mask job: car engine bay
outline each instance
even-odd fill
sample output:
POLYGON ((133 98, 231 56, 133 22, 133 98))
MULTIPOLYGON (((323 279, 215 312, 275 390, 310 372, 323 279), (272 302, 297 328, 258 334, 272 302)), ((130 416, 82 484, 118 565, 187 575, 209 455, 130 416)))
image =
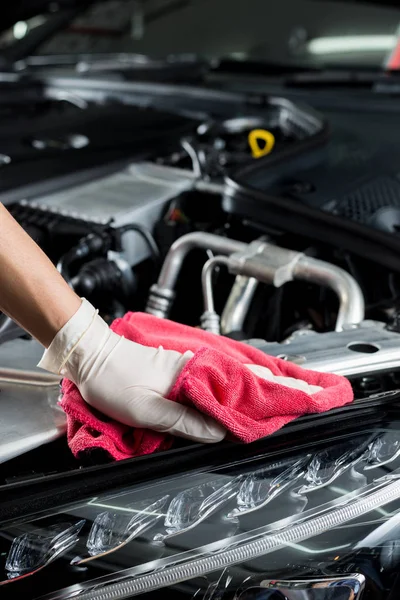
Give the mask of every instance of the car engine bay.
POLYGON ((400 109, 400 6, 392 0, 286 0, 282 2, 209 0, 15 0, 3 7, 0 23, 0 226, 0 395, 0 600, 163 600, 170 595, 176 600, 398 600, 400 596, 400 109), (63 332, 53 337, 80 304, 76 295, 87 300, 63 332), (7 211, 50 260, 50 264, 8 215, 7 211), (189 422, 198 423, 201 434, 193 436, 189 422), (43 349, 55 339, 43 362, 43 349))
MULTIPOLYGON (((312 369, 342 374, 350 379, 357 399, 368 399, 398 390, 400 378, 400 318, 398 310, 400 261, 396 257, 400 216, 395 144, 387 141, 396 129, 383 112, 373 118, 366 111, 352 114, 339 110, 323 115, 307 105, 279 97, 238 98, 233 94, 206 93, 205 98, 162 98, 150 106, 138 98, 131 104, 89 100, 72 93, 65 99, 55 85, 33 118, 22 105, 17 129, 24 132, 27 120, 31 123, 29 135, 11 145, 11 131, 4 130, 1 198, 14 217, 47 254, 74 290, 94 304, 108 323, 130 311, 140 311, 241 340, 270 354, 312 369), (365 121, 369 121, 369 144, 365 138, 365 121)), ((0 378, 3 406, 0 478, 6 483, 36 472, 37 455, 55 446, 65 459, 66 470, 80 466, 68 453, 65 440, 66 420, 58 404, 59 380, 35 367, 43 349, 7 317, 0 315, 0 378)), ((54 464, 49 460, 44 472, 54 472, 54 464)), ((89 461, 101 463, 106 457, 94 456, 89 461)))

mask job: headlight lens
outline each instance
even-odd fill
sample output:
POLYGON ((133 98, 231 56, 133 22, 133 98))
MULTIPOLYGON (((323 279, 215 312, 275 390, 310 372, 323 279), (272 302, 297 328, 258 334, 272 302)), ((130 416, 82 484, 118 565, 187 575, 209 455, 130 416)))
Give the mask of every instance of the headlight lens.
POLYGON ((162 593, 184 598, 194 597, 198 600, 360 600, 365 584, 380 592, 382 600, 391 587, 400 563, 400 425, 396 429, 373 431, 311 453, 294 453, 275 462, 260 455, 251 461, 213 472, 189 474, 123 490, 60 509, 52 514, 5 527, 1 530, 0 589, 3 596, 47 599, 112 600, 144 595, 152 600, 162 593))

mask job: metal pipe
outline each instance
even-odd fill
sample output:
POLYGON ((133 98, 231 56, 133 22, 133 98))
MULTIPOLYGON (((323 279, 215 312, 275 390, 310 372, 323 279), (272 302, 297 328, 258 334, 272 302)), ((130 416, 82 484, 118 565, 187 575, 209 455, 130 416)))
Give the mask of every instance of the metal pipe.
POLYGON ((202 177, 202 170, 200 162, 196 150, 192 145, 189 140, 185 139, 181 140, 182 147, 186 152, 189 156, 192 162, 192 167, 194 175, 198 178, 202 177))
POLYGON ((217 254, 228 255, 237 252, 242 252, 246 250, 247 244, 212 234, 201 232, 193 232, 181 237, 172 244, 165 260, 159 276, 157 284, 153 285, 151 288, 146 308, 146 312, 158 317, 163 318, 167 318, 174 296, 174 289, 183 263, 187 255, 192 249, 199 248, 208 249, 217 254))
POLYGON ((339 299, 339 309, 335 329, 337 331, 342 331, 345 325, 358 324, 364 320, 365 312, 365 306, 363 294, 360 287, 355 279, 348 273, 344 270, 332 264, 316 259, 302 255, 294 266, 293 273, 294 278, 311 282, 325 286, 333 290, 337 295, 339 299))
MULTIPOLYGON (((221 330, 224 335, 234 331, 242 331, 245 319, 247 315, 259 282, 257 277, 247 277, 243 275, 237 275, 235 281, 221 317, 221 330)), ((249 256, 262 253, 266 247, 266 240, 262 238, 251 243, 246 250, 249 256)))
POLYGON ((222 256, 218 256, 210 259, 206 262, 202 270, 202 286, 204 306, 204 312, 201 318, 201 325, 203 329, 219 335, 220 333, 220 319, 215 310, 213 292, 212 277, 215 267, 219 265, 224 265, 229 266, 229 258, 222 256))
POLYGON ((161 318, 167 318, 174 296, 174 289, 183 263, 189 251, 195 248, 208 249, 217 254, 229 255, 229 269, 233 274, 246 277, 246 279, 237 280, 236 295, 232 294, 223 314, 222 325, 223 333, 241 329, 249 308, 258 280, 278 287, 295 278, 319 284, 331 288, 338 296, 340 305, 335 329, 340 332, 346 324, 360 323, 364 318, 365 309, 363 294, 358 284, 350 274, 338 267, 320 260, 308 257, 303 254, 279 247, 263 242, 263 248, 260 252, 260 241, 247 244, 205 232, 194 232, 181 237, 171 247, 165 260, 157 284, 151 287, 146 312, 161 318), (247 278, 255 280, 250 283, 247 278))
POLYGON ((158 287, 172 289, 175 287, 178 276, 184 260, 189 251, 195 248, 202 248, 210 250, 216 254, 228 255, 235 252, 246 251, 247 244, 234 240, 213 234, 201 232, 193 232, 183 236, 173 243, 167 255, 158 280, 158 287))
POLYGON ((209 311, 211 312, 215 312, 215 309, 213 296, 212 277, 215 267, 220 264, 220 259, 223 257, 213 257, 206 262, 203 267, 201 280, 202 286, 204 309, 205 312, 209 311))
MULTIPOLYGON (((365 309, 363 294, 356 280, 348 273, 339 267, 323 261, 305 256, 304 254, 295 252, 266 243, 262 252, 257 252, 257 246, 252 242, 244 253, 240 252, 229 257, 229 271, 237 275, 243 275, 254 278, 262 282, 275 285, 275 288, 295 279, 309 281, 332 289, 338 296, 340 305, 335 330, 342 331, 345 325, 360 323, 364 319, 365 309)), ((233 319, 232 313, 236 310, 243 321, 246 314, 246 307, 232 303, 224 312, 224 321, 230 323, 233 319)), ((224 329, 224 333, 228 333, 229 329, 224 329)))
POLYGON ((256 278, 247 277, 242 275, 237 275, 235 281, 221 317, 221 330, 223 334, 243 330, 244 322, 248 312, 259 282, 256 278))
POLYGON ((203 179, 199 179, 194 182, 194 189, 200 192, 218 195, 223 195, 225 190, 225 185, 223 184, 210 181, 203 179))

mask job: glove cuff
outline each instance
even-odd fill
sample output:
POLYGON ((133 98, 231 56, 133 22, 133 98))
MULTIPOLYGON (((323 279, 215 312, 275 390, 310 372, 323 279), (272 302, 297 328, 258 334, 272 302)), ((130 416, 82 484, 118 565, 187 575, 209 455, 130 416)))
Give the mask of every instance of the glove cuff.
POLYGON ((55 336, 49 347, 44 353, 40 361, 37 366, 55 374, 60 374, 63 366, 74 349, 85 334, 97 316, 98 312, 86 299, 82 298, 82 303, 79 309, 55 336))

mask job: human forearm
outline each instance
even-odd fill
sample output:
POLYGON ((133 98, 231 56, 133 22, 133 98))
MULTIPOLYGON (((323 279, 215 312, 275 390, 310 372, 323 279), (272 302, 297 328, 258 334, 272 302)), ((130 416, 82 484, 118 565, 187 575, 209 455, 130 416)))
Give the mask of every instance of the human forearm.
POLYGON ((0 310, 9 316, 39 341, 43 346, 48 347, 56 334, 80 307, 81 300, 66 283, 49 259, 13 218, 0 202, 0 310))
POLYGON ((0 310, 8 315, 47 348, 38 366, 74 381, 87 403, 109 416, 130 426, 148 428, 200 441, 215 442, 224 438, 225 430, 211 418, 200 414, 194 409, 165 399, 182 369, 190 358, 191 353, 181 354, 161 348, 150 348, 128 341, 114 333, 97 313, 93 306, 79 298, 67 284, 47 257, 0 203, 0 310))

